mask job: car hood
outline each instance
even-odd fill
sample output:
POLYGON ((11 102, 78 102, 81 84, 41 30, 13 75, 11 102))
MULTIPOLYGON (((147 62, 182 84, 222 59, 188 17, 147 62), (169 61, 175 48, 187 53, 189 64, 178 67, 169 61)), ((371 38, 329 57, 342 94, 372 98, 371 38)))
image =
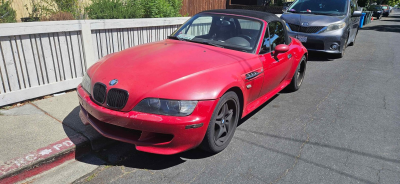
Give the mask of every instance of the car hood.
MULTIPOLYGON (((128 103, 134 104, 138 103, 141 99, 149 97, 166 98, 163 91, 161 89, 168 85, 174 85, 175 89, 176 99, 179 99, 179 88, 194 88, 197 84, 190 84, 190 86, 177 86, 176 83, 182 81, 192 78, 211 70, 235 63, 239 63, 250 58, 257 58, 257 55, 242 52, 225 49, 201 44, 175 40, 167 40, 138 46, 116 53, 90 68, 88 73, 92 80, 92 86, 97 82, 105 83, 108 90, 112 88, 126 89, 129 93, 129 98, 128 103), (110 87, 109 82, 114 79, 118 79, 118 83, 110 87)), ((208 77, 208 83, 213 83, 208 77)), ((201 96, 190 98, 203 98, 201 96)))
POLYGON ((344 19, 346 17, 344 16, 331 16, 323 15, 305 14, 287 13, 283 13, 281 17, 285 22, 293 24, 300 25, 305 22, 309 22, 309 26, 328 26, 329 24, 337 22, 344 19))

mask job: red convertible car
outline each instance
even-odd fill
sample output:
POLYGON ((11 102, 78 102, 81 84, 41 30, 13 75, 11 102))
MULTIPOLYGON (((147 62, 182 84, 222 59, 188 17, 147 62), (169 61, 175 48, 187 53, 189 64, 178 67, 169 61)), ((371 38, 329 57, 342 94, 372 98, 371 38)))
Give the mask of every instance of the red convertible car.
POLYGON ((241 10, 213 10, 199 13, 185 23, 164 41, 146 44, 134 47, 106 56, 89 68, 77 90, 81 107, 80 116, 84 124, 89 124, 105 137, 129 143, 135 144, 137 150, 164 155, 174 154, 198 147, 216 153, 226 148, 233 136, 239 120, 244 117, 285 88, 292 91, 298 90, 303 82, 307 60, 307 51, 299 41, 288 36, 284 21, 271 13, 241 10))

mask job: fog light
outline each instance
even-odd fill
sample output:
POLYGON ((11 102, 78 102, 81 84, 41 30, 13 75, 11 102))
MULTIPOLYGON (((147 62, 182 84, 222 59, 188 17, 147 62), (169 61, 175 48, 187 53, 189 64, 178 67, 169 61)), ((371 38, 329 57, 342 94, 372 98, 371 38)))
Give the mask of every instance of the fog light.
POLYGON ((332 50, 338 50, 339 48, 340 47, 336 44, 332 44, 330 48, 332 50))

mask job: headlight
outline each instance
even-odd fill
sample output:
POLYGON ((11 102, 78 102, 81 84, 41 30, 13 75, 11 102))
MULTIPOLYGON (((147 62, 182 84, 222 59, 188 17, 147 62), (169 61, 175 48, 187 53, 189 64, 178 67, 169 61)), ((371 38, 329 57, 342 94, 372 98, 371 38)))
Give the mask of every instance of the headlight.
POLYGON ((344 22, 340 23, 337 23, 329 25, 325 30, 320 33, 327 32, 340 29, 344 28, 346 25, 346 23, 344 22))
POLYGON ((191 114, 194 110, 197 104, 197 101, 187 101, 171 100, 167 100, 155 98, 147 98, 138 103, 139 104, 134 107, 133 111, 135 111, 153 114, 167 115, 174 116, 187 116, 191 114))
POLYGON ((91 79, 87 74, 86 72, 84 76, 81 84, 83 89, 86 90, 90 95, 91 93, 91 79))

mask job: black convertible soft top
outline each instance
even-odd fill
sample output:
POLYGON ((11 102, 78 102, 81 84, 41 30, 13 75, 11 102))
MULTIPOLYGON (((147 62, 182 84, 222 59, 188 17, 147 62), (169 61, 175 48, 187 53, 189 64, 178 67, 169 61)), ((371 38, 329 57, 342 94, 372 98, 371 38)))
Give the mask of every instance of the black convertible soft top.
POLYGON ((218 9, 214 10, 209 10, 201 12, 202 13, 217 13, 232 14, 245 16, 252 17, 264 20, 267 22, 275 21, 279 21, 283 23, 281 19, 274 14, 266 12, 249 10, 237 9, 218 9))
POLYGON ((285 32, 285 39, 286 44, 288 44, 292 41, 291 40, 287 32, 286 25, 285 27, 286 23, 284 21, 274 14, 266 12, 250 10, 236 9, 218 9, 214 10, 209 10, 201 12, 199 13, 221 13, 226 14, 239 15, 243 16, 252 17, 264 20, 267 22, 271 22, 276 21, 281 22, 284 28, 285 32))

